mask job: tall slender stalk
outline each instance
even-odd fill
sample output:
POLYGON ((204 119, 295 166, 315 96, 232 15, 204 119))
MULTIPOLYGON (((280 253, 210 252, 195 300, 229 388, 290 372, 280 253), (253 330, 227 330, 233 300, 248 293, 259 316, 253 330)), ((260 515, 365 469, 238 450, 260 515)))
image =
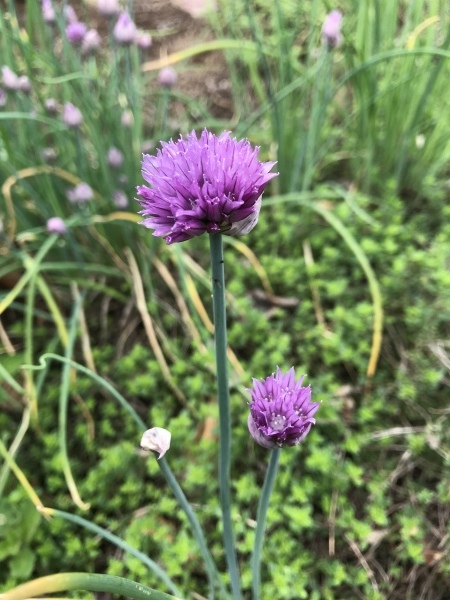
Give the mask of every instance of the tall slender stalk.
POLYGON ((260 600, 261 570, 261 556, 265 530, 268 506, 273 488, 278 466, 280 454, 281 450, 277 448, 271 451, 270 459, 263 486, 259 502, 257 514, 257 522, 254 545, 251 561, 252 583, 252 594, 253 600, 260 600))
POLYGON ((212 274, 213 306, 218 397, 219 403, 220 437, 219 458, 219 473, 220 499, 222 515, 224 545, 234 600, 242 600, 240 578, 235 550, 235 544, 231 514, 230 474, 231 454, 231 424, 227 360, 227 343, 225 289, 223 247, 222 234, 211 234, 210 239, 210 247, 212 274))

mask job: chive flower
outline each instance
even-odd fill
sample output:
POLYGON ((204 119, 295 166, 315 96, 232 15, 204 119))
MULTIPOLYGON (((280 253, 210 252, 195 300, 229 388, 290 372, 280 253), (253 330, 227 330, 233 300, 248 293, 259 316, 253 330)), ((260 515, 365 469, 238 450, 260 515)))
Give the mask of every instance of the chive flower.
POLYGON ((337 10, 333 10, 326 17, 322 27, 322 41, 325 46, 329 49, 336 48, 340 46, 342 42, 341 27, 342 17, 342 13, 337 10))
POLYGON ((293 367, 285 375, 278 367, 276 373, 261 381, 253 378, 253 388, 248 389, 251 395, 251 400, 249 404, 250 412, 248 419, 248 427, 251 435, 258 444, 268 449, 286 446, 294 446, 300 444, 308 434, 315 421, 313 417, 321 404, 311 402, 311 386, 302 387, 304 376, 295 381, 295 371, 293 367))
POLYGON ((113 30, 113 35, 115 39, 118 43, 127 45, 133 43, 137 32, 137 28, 134 22, 130 16, 127 12, 121 12, 119 16, 115 26, 113 30))
POLYGON ((115 168, 120 168, 124 162, 124 158, 123 154, 119 149, 115 147, 111 147, 108 151, 107 156, 107 161, 110 167, 115 168))
POLYGON ((94 195, 92 188, 85 182, 81 182, 74 187, 67 190, 67 197, 70 202, 76 204, 83 204, 92 199, 94 195))
POLYGON ((47 220, 46 226, 47 232, 60 235, 64 235, 67 231, 67 227, 64 221, 59 217, 52 217, 47 220))
POLYGON ((107 17, 110 17, 119 13, 121 9, 120 3, 116 0, 97 0, 97 8, 100 13, 107 17))
POLYGON ((89 29, 83 37, 81 45, 81 49, 84 54, 88 54, 92 53, 96 51, 100 48, 101 44, 101 39, 100 35, 96 29, 89 29))
POLYGON ((145 217, 141 224, 154 230, 153 235, 164 237, 167 244, 184 241, 204 233, 226 233, 230 235, 241 235, 249 232, 256 224, 261 204, 261 196, 267 184, 278 173, 269 173, 275 162, 260 162, 258 158, 259 148, 253 148, 247 140, 238 141, 230 136, 229 132, 223 132, 219 137, 204 129, 199 138, 194 131, 176 141, 162 142, 156 156, 144 155, 142 163, 142 176, 151 186, 138 186, 137 190, 142 199, 138 199, 143 209, 140 213, 145 217))
POLYGON ((62 115, 62 120, 68 127, 75 128, 79 127, 83 121, 83 116, 80 110, 70 102, 64 104, 62 115))
POLYGON ((81 22, 77 21, 78 22, 69 23, 66 28, 65 33, 66 31, 66 36, 68 40, 71 44, 81 44, 87 32, 87 28, 85 24, 81 22))
POLYGON ((42 0, 41 5, 42 15, 44 22, 49 23, 47 24, 52 24, 56 22, 56 17, 54 8, 52 2, 52 0, 42 0))
POLYGON ((168 66, 161 69, 158 74, 158 82, 160 86, 166 88, 170 89, 176 84, 178 77, 177 72, 172 67, 168 66))

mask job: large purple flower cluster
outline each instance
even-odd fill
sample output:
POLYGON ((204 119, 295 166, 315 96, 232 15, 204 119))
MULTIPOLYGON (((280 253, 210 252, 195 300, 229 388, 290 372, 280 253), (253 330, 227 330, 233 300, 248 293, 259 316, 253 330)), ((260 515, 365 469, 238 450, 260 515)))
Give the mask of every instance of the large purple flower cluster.
POLYGON ((315 421, 313 417, 321 404, 311 402, 311 386, 302 387, 303 376, 296 383, 294 367, 285 374, 278 368, 276 373, 261 381, 253 379, 254 387, 248 390, 251 394, 250 413, 248 420, 248 427, 252 436, 259 445, 269 449, 285 446, 296 446, 305 439, 315 421))
POLYGON ((151 186, 141 186, 137 188, 143 210, 139 213, 144 216, 143 225, 154 230, 154 236, 163 236, 168 244, 184 241, 204 233, 224 232, 233 235, 241 235, 251 230, 257 222, 260 206, 260 198, 267 184, 278 173, 269 173, 275 163, 271 162, 262 163, 258 159, 259 148, 253 148, 247 140, 238 141, 230 136, 229 132, 224 132, 219 136, 204 130, 198 139, 194 131, 185 138, 181 137, 178 141, 162 142, 156 156, 144 155, 142 163, 142 175, 151 186))

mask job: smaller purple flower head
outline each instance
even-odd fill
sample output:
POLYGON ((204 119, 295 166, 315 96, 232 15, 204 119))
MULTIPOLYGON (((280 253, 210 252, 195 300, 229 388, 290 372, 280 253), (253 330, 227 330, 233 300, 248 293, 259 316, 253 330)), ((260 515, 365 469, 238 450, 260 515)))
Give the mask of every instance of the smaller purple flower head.
POLYGON ((82 182, 67 191, 67 196, 68 200, 72 203, 79 204, 83 204, 92 199, 94 194, 92 189, 86 182, 82 182))
POLYGON ((331 49, 336 48, 340 46, 342 42, 341 27, 342 18, 342 14, 339 10, 334 10, 328 14, 323 24, 322 29, 322 39, 323 43, 327 48, 331 49))
POLYGON ((169 89, 173 87, 176 83, 178 78, 177 72, 172 67, 168 66, 161 69, 158 74, 158 82, 161 87, 169 88, 169 89))
POLYGON ((55 11, 52 2, 52 0, 42 0, 41 6, 42 12, 42 16, 45 23, 52 24, 56 22, 56 20, 55 11))
POLYGON ((64 104, 62 115, 62 120, 68 127, 75 128, 79 127, 83 121, 83 117, 81 111, 75 106, 69 102, 64 104))
POLYGON ((54 115, 58 113, 58 106, 57 101, 53 98, 49 98, 44 101, 44 106, 47 113, 51 115, 54 115))
POLYGON ((100 13, 105 16, 109 17, 118 14, 121 10, 120 3, 116 0, 97 0, 97 8, 100 13))
POLYGON ((122 153, 119 149, 115 147, 111 147, 108 151, 107 156, 107 161, 110 167, 115 168, 119 168, 123 165, 124 157, 122 153))
POLYGON ((269 173, 275 163, 271 162, 262 163, 258 159, 259 148, 253 148, 247 139, 238 141, 225 131, 219 137, 205 129, 198 139, 194 130, 185 138, 181 137, 177 142, 162 142, 156 156, 144 155, 142 163, 142 175, 151 186, 139 186, 137 190, 142 199, 138 200, 144 209, 140 213, 145 217, 141 224, 156 231, 152 235, 164 237, 167 244, 181 242, 202 234, 222 232, 231 235, 241 235, 249 232, 257 222, 261 202, 260 198, 267 184, 278 173, 269 173))
POLYGON ((306 437, 315 421, 313 417, 321 404, 311 402, 311 386, 302 387, 303 376, 296 382, 294 367, 285 374, 277 367, 277 372, 261 381, 253 378, 253 388, 248 389, 251 395, 251 400, 249 404, 250 412, 248 420, 248 427, 251 435, 258 444, 269 449, 286 446, 294 446, 300 444, 306 437))
POLYGON ((82 43, 85 36, 87 32, 87 28, 85 24, 81 22, 77 21, 78 22, 70 23, 68 24, 65 31, 68 41, 72 44, 78 45, 82 43))
POLYGON ((89 29, 83 38, 81 46, 82 52, 86 54, 92 53, 99 49, 101 42, 101 37, 96 29, 89 29))
POLYGON ((151 35, 147 32, 143 31, 137 31, 137 32, 134 39, 134 44, 138 47, 142 49, 148 49, 152 44, 152 39, 151 35))
POLYGON ((118 190, 114 192, 113 197, 113 201, 116 207, 120 209, 124 209, 128 207, 129 203, 128 198, 124 191, 120 190, 118 190))
POLYGON ((137 28, 130 16, 127 12, 122 12, 119 16, 113 31, 113 35, 116 41, 121 44, 131 44, 134 40, 137 32, 137 28))
POLYGON ((20 78, 7 66, 2 66, 2 83, 5 89, 12 91, 16 91, 20 89, 20 78))
POLYGON ((7 96, 5 91, 1 88, 0 89, 0 107, 4 107, 6 105, 7 101, 7 96))
POLYGON ((72 24, 78 22, 78 18, 74 9, 71 5, 66 5, 64 8, 64 17, 66 21, 68 24, 72 24))
POLYGON ((67 233, 67 227, 64 221, 59 217, 53 217, 47 220, 46 227, 48 232, 60 235, 67 233))

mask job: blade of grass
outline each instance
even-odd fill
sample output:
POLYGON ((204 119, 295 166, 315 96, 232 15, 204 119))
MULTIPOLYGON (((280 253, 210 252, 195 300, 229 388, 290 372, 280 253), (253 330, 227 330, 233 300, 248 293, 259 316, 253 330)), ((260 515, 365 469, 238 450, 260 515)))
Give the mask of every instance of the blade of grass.
POLYGON ((125 252, 127 257, 131 273, 134 292, 136 301, 136 305, 140 314, 149 342, 166 381, 180 402, 186 405, 186 399, 184 395, 175 383, 158 341, 152 319, 148 311, 145 296, 144 288, 142 280, 136 260, 131 250, 126 247, 125 252))
POLYGON ((339 219, 334 214, 308 199, 304 195, 292 194, 285 194, 287 195, 275 197, 265 200, 265 205, 274 205, 286 202, 293 202, 306 207, 316 212, 321 216, 339 233, 355 256, 363 270, 368 282, 372 301, 374 316, 373 325, 372 344, 370 356, 367 369, 367 376, 372 378, 375 373, 381 349, 383 320, 382 296, 378 281, 368 260, 361 247, 351 233, 339 219))
POLYGON ((36 579, 21 585, 3 594, 2 600, 23 600, 56 592, 78 590, 111 594, 115 594, 135 600, 182 600, 180 598, 157 591, 142 584, 116 576, 82 573, 61 573, 36 579))
POLYGON ((174 594, 181 595, 180 591, 174 583, 168 576, 164 570, 155 562, 142 552, 131 546, 125 541, 118 536, 82 517, 63 511, 47 507, 40 507, 39 510, 42 514, 52 517, 59 517, 65 520, 76 524, 98 535, 107 540, 125 552, 138 559, 166 585, 168 590, 174 594))
MULTIPOLYGON (((72 499, 79 508, 86 511, 90 505, 84 502, 80 496, 71 470, 67 446, 67 422, 68 406, 70 383, 71 369, 69 364, 65 363, 62 370, 61 379, 59 401, 59 419, 58 428, 59 450, 63 471, 72 499)), ((77 327, 79 319, 79 312, 81 308, 83 300, 81 295, 75 302, 70 321, 68 342, 65 353, 65 358, 70 359, 73 353, 74 346, 77 332, 77 327)))

